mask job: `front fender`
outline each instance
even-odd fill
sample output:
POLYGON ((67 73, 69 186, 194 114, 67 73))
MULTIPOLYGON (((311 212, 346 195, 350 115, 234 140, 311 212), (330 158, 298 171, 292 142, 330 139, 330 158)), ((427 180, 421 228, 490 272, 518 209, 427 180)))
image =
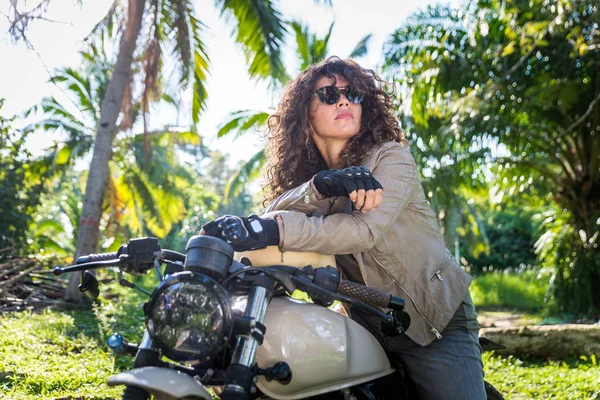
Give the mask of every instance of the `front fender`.
POLYGON ((120 373, 108 379, 108 385, 113 386, 122 385, 138 387, 154 395, 157 399, 166 400, 175 400, 183 398, 195 398, 207 400, 213 399, 202 384, 190 376, 182 372, 164 368, 156 367, 144 367, 120 373))

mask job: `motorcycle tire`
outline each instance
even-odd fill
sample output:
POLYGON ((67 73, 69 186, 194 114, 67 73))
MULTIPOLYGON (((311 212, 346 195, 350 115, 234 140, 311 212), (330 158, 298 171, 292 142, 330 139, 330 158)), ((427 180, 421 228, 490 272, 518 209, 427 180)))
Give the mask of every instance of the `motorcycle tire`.
POLYGON ((487 400, 504 400, 504 398, 502 394, 494 387, 488 382, 484 380, 484 384, 486 395, 487 400))
POLYGON ((126 386, 125 390, 122 397, 122 400, 148 400, 151 398, 150 397, 149 393, 142 389, 137 387, 131 386, 126 386))

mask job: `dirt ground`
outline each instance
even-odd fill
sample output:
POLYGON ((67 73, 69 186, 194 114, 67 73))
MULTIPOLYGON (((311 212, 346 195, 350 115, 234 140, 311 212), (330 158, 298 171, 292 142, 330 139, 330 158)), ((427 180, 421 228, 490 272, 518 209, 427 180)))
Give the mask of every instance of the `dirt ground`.
POLYGON ((512 310, 500 311, 492 311, 478 310, 478 319, 479 323, 482 328, 497 327, 502 327, 506 328, 518 326, 531 325, 537 324, 542 321, 542 317, 534 314, 528 314, 512 310))

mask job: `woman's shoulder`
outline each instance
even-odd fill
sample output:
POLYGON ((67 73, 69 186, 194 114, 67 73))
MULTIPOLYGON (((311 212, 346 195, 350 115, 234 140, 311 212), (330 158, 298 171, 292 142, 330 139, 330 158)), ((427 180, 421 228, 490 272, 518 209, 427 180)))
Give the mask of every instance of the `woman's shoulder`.
POLYGON ((369 165, 373 163, 377 163, 380 158, 384 156, 390 156, 397 155, 398 157, 407 156, 411 157, 410 152, 410 147, 408 142, 405 139, 400 142, 390 141, 383 142, 376 145, 371 148, 367 155, 365 159, 365 165, 369 165))

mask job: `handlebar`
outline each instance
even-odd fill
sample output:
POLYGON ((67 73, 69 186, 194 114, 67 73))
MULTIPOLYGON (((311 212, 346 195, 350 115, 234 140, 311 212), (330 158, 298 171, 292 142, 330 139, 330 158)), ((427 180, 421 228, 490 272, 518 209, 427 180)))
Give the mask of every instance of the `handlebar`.
POLYGON ((91 254, 78 257, 76 260, 75 264, 77 265, 85 263, 104 261, 106 261, 119 258, 118 257, 118 252, 109 252, 107 253, 91 254))
POLYGON ((405 301, 401 297, 394 296, 390 293, 386 292, 355 282, 341 279, 337 292, 350 297, 353 297, 373 306, 377 307, 388 308, 397 311, 401 311, 404 309, 405 301))
POLYGON ((351 281, 345 280, 341 280, 338 288, 338 292, 347 296, 354 297, 371 305, 379 307, 388 308, 391 296, 391 294, 351 281))
MULTIPOLYGON (((309 294, 316 301, 331 302, 335 299, 352 305, 379 316, 382 321, 382 327, 387 326, 392 333, 397 332, 397 320, 400 314, 404 315, 403 309, 405 304, 404 300, 389 293, 359 283, 341 279, 338 271, 331 267, 314 269, 309 266, 299 269, 293 267, 280 265, 262 269, 267 275, 270 270, 274 275, 272 277, 285 286, 287 291, 293 291, 295 286, 309 294), (380 308, 393 309, 387 313, 382 312, 380 308), (281 273, 275 274, 276 269, 281 273)), ((161 249, 156 238, 133 239, 126 245, 122 245, 117 252, 94 254, 79 257, 74 265, 64 268, 54 268, 54 274, 59 275, 63 273, 117 265, 124 267, 124 271, 130 273, 145 273, 159 262, 166 260, 185 262, 186 255, 169 250, 161 249)), ((243 268, 233 273, 221 283, 224 283, 247 269, 243 268)))

